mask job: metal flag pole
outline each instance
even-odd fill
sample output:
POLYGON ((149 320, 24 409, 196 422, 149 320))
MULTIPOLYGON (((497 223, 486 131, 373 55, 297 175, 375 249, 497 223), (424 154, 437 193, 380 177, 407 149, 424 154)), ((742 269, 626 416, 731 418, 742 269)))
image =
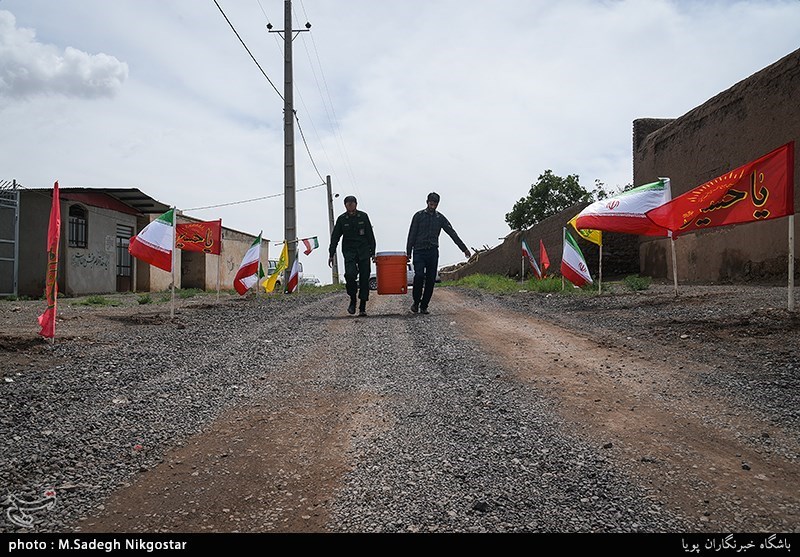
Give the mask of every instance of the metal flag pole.
MULTIPOLYGON (((566 227, 562 227, 562 266, 563 264, 563 258, 564 248, 566 241, 566 227)), ((562 272, 561 274, 562 290, 562 292, 565 288, 565 280, 562 272)))
POLYGON ((170 318, 174 320, 175 312, 175 284, 176 280, 175 276, 176 258, 176 241, 177 209, 173 205, 172 239, 171 268, 172 275, 171 292, 171 303, 170 318))
POLYGON ((598 294, 601 294, 602 290, 602 257, 603 249, 602 242, 599 246, 599 266, 598 289, 598 294))
POLYGON ((790 215, 788 220, 789 224, 788 226, 789 230, 788 267, 788 311, 794 311, 794 295, 793 291, 794 283, 794 263, 795 251, 794 228, 794 215, 790 215))
POLYGON ((675 240, 673 236, 671 231, 669 232, 671 244, 672 260, 673 274, 675 295, 677 298, 678 294, 678 287, 677 270, 676 263, 675 240))

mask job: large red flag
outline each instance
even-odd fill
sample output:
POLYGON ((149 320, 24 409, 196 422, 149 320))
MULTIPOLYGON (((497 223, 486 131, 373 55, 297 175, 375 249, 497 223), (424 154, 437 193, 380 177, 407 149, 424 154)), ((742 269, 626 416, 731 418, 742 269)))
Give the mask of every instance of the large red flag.
POLYGON ((793 182, 794 160, 794 140, 756 160, 701 185, 646 213, 647 217, 656 224, 672 231, 673 237, 693 230, 777 218, 794 214, 794 189, 793 182))
POLYGON ((176 224, 176 248, 187 251, 195 251, 219 255, 221 243, 221 219, 214 221, 208 221, 176 224))
POLYGON ((550 267, 550 262, 542 240, 540 238, 540 260, 541 264, 542 276, 546 275, 546 270, 550 267))
POLYGON ((57 297, 57 279, 58 257, 61 219, 60 214, 60 204, 58 182, 56 181, 54 186, 48 233, 47 248, 47 272, 45 292, 47 307, 43 314, 38 317, 38 322, 41 327, 40 335, 47 338, 54 338, 55 332, 57 297))

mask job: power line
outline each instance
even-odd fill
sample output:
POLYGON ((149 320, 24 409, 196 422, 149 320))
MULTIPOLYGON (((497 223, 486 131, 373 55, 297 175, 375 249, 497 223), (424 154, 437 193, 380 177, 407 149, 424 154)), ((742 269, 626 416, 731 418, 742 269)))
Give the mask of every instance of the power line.
MULTIPOLYGON (((194 211, 207 209, 241 204, 258 201, 271 198, 279 197, 284 195, 284 193, 279 193, 277 194, 273 194, 256 198, 226 203, 208 206, 183 209, 183 211, 194 211)), ((295 191, 303 191, 327 185, 324 181, 323 183, 298 189, 295 191)))
POLYGON ((272 81, 267 75, 247 46, 226 15, 216 0, 214 2, 225 19, 241 43, 261 72, 276 92, 281 99, 281 100, 285 100, 280 92, 272 81))

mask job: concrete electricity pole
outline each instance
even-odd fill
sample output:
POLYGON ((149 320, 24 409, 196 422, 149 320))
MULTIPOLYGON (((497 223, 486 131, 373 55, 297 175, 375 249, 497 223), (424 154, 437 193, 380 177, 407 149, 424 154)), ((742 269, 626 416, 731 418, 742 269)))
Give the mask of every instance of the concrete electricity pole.
POLYGON ((284 285, 288 285, 292 265, 295 259, 297 250, 296 202, 294 142, 294 127, 293 88, 292 41, 299 32, 310 30, 311 24, 307 22, 304 29, 298 30, 292 30, 292 15, 291 0, 285 0, 285 19, 284 30, 273 30, 271 24, 267 24, 268 32, 274 32, 283 33, 284 43, 284 102, 285 180, 284 204, 285 210, 285 240, 288 246, 288 255, 287 268, 284 274, 284 285))
MULTIPOLYGON (((334 225, 334 221, 333 198, 330 175, 326 175, 329 221, 329 231, 331 236, 332 236, 334 225)), ((338 252, 334 257, 332 267, 332 283, 336 285, 339 284, 338 259, 338 252)), ((336 197, 340 196, 336 193, 336 197)))

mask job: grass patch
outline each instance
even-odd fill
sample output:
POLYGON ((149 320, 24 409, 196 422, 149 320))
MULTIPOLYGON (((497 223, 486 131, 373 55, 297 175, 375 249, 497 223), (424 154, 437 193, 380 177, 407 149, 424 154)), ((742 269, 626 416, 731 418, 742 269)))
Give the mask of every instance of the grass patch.
POLYGON ((517 281, 502 275, 473 274, 458 280, 442 282, 441 286, 458 286, 485 290, 496 293, 509 293, 516 292, 525 287, 517 281))
POLYGON ((92 295, 84 298, 80 300, 75 301, 70 305, 93 306, 120 306, 120 301, 112 300, 100 295, 92 295))
POLYGON ((650 277, 644 277, 637 275, 628 275, 623 280, 623 284, 629 289, 633 291, 639 291, 648 289, 650 287, 652 280, 650 277))
POLYGON ((177 292, 178 297, 182 299, 187 299, 195 296, 199 294, 203 294, 204 292, 203 290, 196 288, 190 288, 186 289, 179 289, 177 292))
POLYGON ((148 294, 142 294, 137 298, 137 302, 141 305, 144 305, 152 303, 152 299, 150 295, 148 294))
POLYGON ((560 277, 548 277, 543 279, 537 279, 535 278, 525 281, 523 288, 529 291, 547 293, 558 292, 562 290, 562 281, 560 277))

